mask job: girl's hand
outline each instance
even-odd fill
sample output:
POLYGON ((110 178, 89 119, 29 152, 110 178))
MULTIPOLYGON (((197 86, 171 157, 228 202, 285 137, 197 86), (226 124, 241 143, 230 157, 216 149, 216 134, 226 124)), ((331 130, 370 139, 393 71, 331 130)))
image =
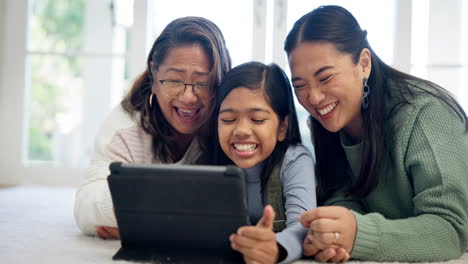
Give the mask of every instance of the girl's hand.
POLYGON ((301 215, 299 220, 304 227, 308 227, 309 231, 304 242, 304 255, 316 255, 319 250, 344 248, 343 249, 350 254, 353 248, 356 235, 357 224, 354 214, 347 208, 339 206, 326 206, 322 207, 318 207, 312 210, 306 212, 301 215))
POLYGON ((102 226, 96 226, 96 236, 102 239, 116 239, 120 240, 120 236, 118 227, 102 226))
POLYGON ((249 264, 256 263, 275 263, 278 261, 279 253, 279 247, 276 241, 276 237, 273 231, 273 222, 275 217, 275 213, 273 209, 269 204, 264 209, 264 215, 259 221, 256 226, 244 226, 239 228, 236 234, 232 234, 229 238, 231 242, 231 248, 243 254, 245 263, 249 264))

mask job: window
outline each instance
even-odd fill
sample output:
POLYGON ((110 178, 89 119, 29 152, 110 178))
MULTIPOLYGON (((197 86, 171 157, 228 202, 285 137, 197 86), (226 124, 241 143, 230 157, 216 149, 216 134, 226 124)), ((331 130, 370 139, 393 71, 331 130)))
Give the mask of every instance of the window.
POLYGON ((133 8, 132 1, 125 0, 117 1, 67 0, 32 0, 30 4, 31 12, 29 19, 29 38, 26 58, 28 71, 26 110, 27 130, 27 152, 25 165, 56 167, 84 167, 88 162, 94 136, 102 120, 112 106, 120 102, 126 78, 127 27, 132 24, 133 8))
POLYGON ((419 77, 430 80, 440 85, 452 93, 457 99, 465 110, 468 111, 468 92, 466 88, 468 81, 468 53, 466 48, 468 45, 468 1, 451 1, 449 5, 445 2, 437 1, 413 0, 412 25, 412 40, 411 73, 419 77))

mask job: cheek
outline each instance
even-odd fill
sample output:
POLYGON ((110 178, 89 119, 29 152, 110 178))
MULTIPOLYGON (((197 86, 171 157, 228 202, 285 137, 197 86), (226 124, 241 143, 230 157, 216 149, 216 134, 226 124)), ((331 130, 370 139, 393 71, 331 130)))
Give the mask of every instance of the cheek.
POLYGON ((222 124, 218 124, 218 136, 220 145, 222 146, 226 144, 228 144, 229 138, 229 130, 226 126, 222 124))

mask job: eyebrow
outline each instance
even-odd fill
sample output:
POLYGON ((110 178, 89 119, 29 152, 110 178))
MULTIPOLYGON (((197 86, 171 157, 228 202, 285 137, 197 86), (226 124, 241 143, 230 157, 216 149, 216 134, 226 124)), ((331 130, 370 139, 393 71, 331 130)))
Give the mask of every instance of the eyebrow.
MULTIPOLYGON (((251 108, 246 111, 250 113, 253 112, 260 112, 271 113, 270 111, 265 109, 259 108, 251 108)), ((220 110, 219 114, 226 113, 224 112, 232 113, 236 113, 240 111, 237 111, 231 108, 227 108, 227 109, 220 110)))
MULTIPOLYGON (((169 68, 164 72, 168 72, 172 71, 180 73, 185 73, 186 71, 181 69, 175 68, 169 68)), ((204 72, 196 71, 192 74, 197 75, 204 76, 208 76, 209 74, 209 72, 204 72)))
MULTIPOLYGON (((329 69, 334 68, 333 66, 325 66, 321 68, 316 71, 313 75, 313 77, 315 77, 321 73, 329 69)), ((292 82, 294 82, 300 80, 302 79, 298 77, 293 77, 291 81, 292 82)))

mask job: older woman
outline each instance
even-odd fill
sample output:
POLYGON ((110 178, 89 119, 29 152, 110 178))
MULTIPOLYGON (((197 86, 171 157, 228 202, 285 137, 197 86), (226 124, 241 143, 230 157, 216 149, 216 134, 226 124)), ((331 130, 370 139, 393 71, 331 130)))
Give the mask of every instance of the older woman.
POLYGON ((147 59, 147 69, 135 81, 130 91, 118 107, 114 109, 102 126, 96 138, 94 154, 87 174, 76 194, 75 213, 76 222, 83 233, 104 238, 119 238, 112 202, 106 179, 109 174, 108 166, 113 160, 129 163, 196 163, 203 151, 203 140, 206 135, 204 126, 211 117, 213 109, 213 97, 222 78, 231 66, 231 61, 222 33, 216 25, 207 19, 196 17, 186 17, 177 19, 168 24, 154 43, 147 59))

